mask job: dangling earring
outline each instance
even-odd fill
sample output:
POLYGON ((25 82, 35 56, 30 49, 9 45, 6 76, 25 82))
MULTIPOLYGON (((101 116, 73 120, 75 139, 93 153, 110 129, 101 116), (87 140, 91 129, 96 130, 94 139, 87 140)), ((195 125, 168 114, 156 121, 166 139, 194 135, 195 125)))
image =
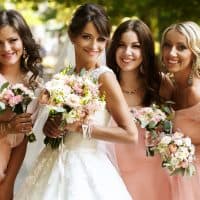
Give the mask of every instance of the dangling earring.
POLYGON ((27 55, 27 52, 25 48, 23 50, 23 54, 22 55, 23 59, 26 59, 27 55))
POLYGON ((24 68, 27 69, 28 69, 27 63, 28 61, 28 55, 26 49, 24 47, 22 57, 24 61, 24 68))
POLYGON ((144 74, 144 69, 142 63, 139 67, 140 73, 143 74, 144 74))
POLYGON ((193 65, 190 73, 187 81, 188 85, 188 86, 192 86, 193 85, 193 81, 194 69, 194 65, 193 65))

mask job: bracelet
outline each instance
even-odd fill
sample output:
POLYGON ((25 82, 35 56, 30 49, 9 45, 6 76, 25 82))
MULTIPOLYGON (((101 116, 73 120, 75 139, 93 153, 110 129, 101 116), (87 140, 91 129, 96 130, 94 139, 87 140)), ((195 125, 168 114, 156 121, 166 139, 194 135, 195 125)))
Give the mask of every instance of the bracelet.
POLYGON ((0 123, 0 134, 2 135, 6 135, 7 126, 6 128, 7 123, 3 122, 4 123, 0 123))
POLYGON ((92 128, 90 124, 82 124, 82 128, 83 138, 86 139, 90 139, 91 138, 92 128))
POLYGON ((87 132, 87 138, 90 139, 91 139, 92 135, 91 137, 92 131, 92 126, 89 124, 87 132))
POLYGON ((10 134, 14 134, 14 132, 12 130, 11 126, 9 122, 1 122, 0 125, 0 134, 3 135, 10 134))
POLYGON ((82 128, 83 138, 86 139, 87 139, 87 134, 89 126, 88 124, 82 124, 82 128))

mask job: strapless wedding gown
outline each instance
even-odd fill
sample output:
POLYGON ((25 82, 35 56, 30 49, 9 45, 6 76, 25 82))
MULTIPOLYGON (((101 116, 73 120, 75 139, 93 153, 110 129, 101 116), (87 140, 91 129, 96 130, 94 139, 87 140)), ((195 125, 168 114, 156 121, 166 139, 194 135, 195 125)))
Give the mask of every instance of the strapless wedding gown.
MULTIPOLYGON (((15 197, 14 200, 130 200, 132 199, 127 190, 125 185, 116 169, 108 157, 105 150, 105 143, 102 141, 94 139, 83 139, 82 133, 70 133, 67 134, 63 143, 59 148, 60 149, 52 150, 49 145, 42 151, 37 161, 30 174, 26 179, 21 189, 15 197)), ((107 126, 110 116, 105 108, 104 110, 96 113, 94 117, 94 123, 103 126, 107 126)))

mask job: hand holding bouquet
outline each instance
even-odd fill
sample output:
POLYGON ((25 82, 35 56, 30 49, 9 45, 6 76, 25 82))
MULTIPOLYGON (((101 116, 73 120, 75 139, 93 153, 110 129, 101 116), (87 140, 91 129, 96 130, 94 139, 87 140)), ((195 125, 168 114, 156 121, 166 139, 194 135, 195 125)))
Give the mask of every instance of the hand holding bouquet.
POLYGON ((162 135, 160 142, 156 145, 155 151, 159 153, 161 156, 162 162, 162 166, 168 169, 171 175, 179 174, 192 176, 195 172, 195 168, 193 164, 195 157, 194 152, 195 154, 195 148, 193 144, 192 145, 191 140, 189 137, 185 137, 181 132, 176 132, 170 135, 162 135))
MULTIPOLYGON (((7 82, 3 84, 2 85, 0 89, 0 112, 4 112, 6 109, 10 109, 15 113, 19 115, 19 114, 26 113, 27 108, 29 104, 33 99, 34 97, 34 93, 23 85, 24 84, 16 84, 12 85, 7 82)), ((31 132, 32 133, 27 133, 28 140, 31 142, 35 141, 36 140, 35 135, 31 132)))
MULTIPOLYGON (((64 71, 55 75, 52 80, 46 83, 43 95, 41 95, 41 103, 45 104, 49 107, 50 111, 49 113, 49 117, 53 118, 59 115, 61 116, 61 120, 60 129, 63 130, 63 134, 65 131, 65 127, 67 127, 67 124, 72 124, 77 122, 86 123, 90 122, 95 112, 101 110, 105 105, 104 96, 101 96, 99 90, 99 85, 97 81, 93 79, 91 73, 84 70, 83 69, 79 75, 73 72, 71 67, 67 67, 64 71)), ((46 144, 50 143, 53 149, 54 147, 58 147, 61 140, 62 136, 59 138, 54 138, 46 137, 45 142, 46 144), (57 142, 54 141, 57 140, 57 142)))
POLYGON ((161 132, 165 132, 165 134, 170 134, 172 130, 172 125, 171 121, 170 121, 173 115, 171 108, 166 105, 163 105, 159 106, 155 104, 152 104, 152 106, 139 109, 132 109, 131 111, 136 122, 140 123, 141 128, 145 128, 145 136, 146 152, 147 156, 153 156, 154 154, 154 148, 160 140, 160 134, 161 132))

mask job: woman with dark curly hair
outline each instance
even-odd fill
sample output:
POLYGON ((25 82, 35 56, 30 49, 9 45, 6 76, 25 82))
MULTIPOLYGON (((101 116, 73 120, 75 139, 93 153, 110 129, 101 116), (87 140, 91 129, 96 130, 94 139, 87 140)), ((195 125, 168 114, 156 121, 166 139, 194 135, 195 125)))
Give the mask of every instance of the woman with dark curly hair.
MULTIPOLYGON (((29 27, 23 17, 15 10, 1 10, 0 13, 0 85, 6 82, 12 84, 21 83, 34 90, 36 89, 37 85, 41 58, 40 58, 38 46, 35 42, 29 27)), ((25 155, 27 141, 24 136, 32 130, 32 121, 31 114, 35 108, 30 107, 29 112, 31 113, 15 114, 10 109, 0 114, 0 199, 11 200, 13 197, 13 189, 16 176, 19 170, 25 155)))

